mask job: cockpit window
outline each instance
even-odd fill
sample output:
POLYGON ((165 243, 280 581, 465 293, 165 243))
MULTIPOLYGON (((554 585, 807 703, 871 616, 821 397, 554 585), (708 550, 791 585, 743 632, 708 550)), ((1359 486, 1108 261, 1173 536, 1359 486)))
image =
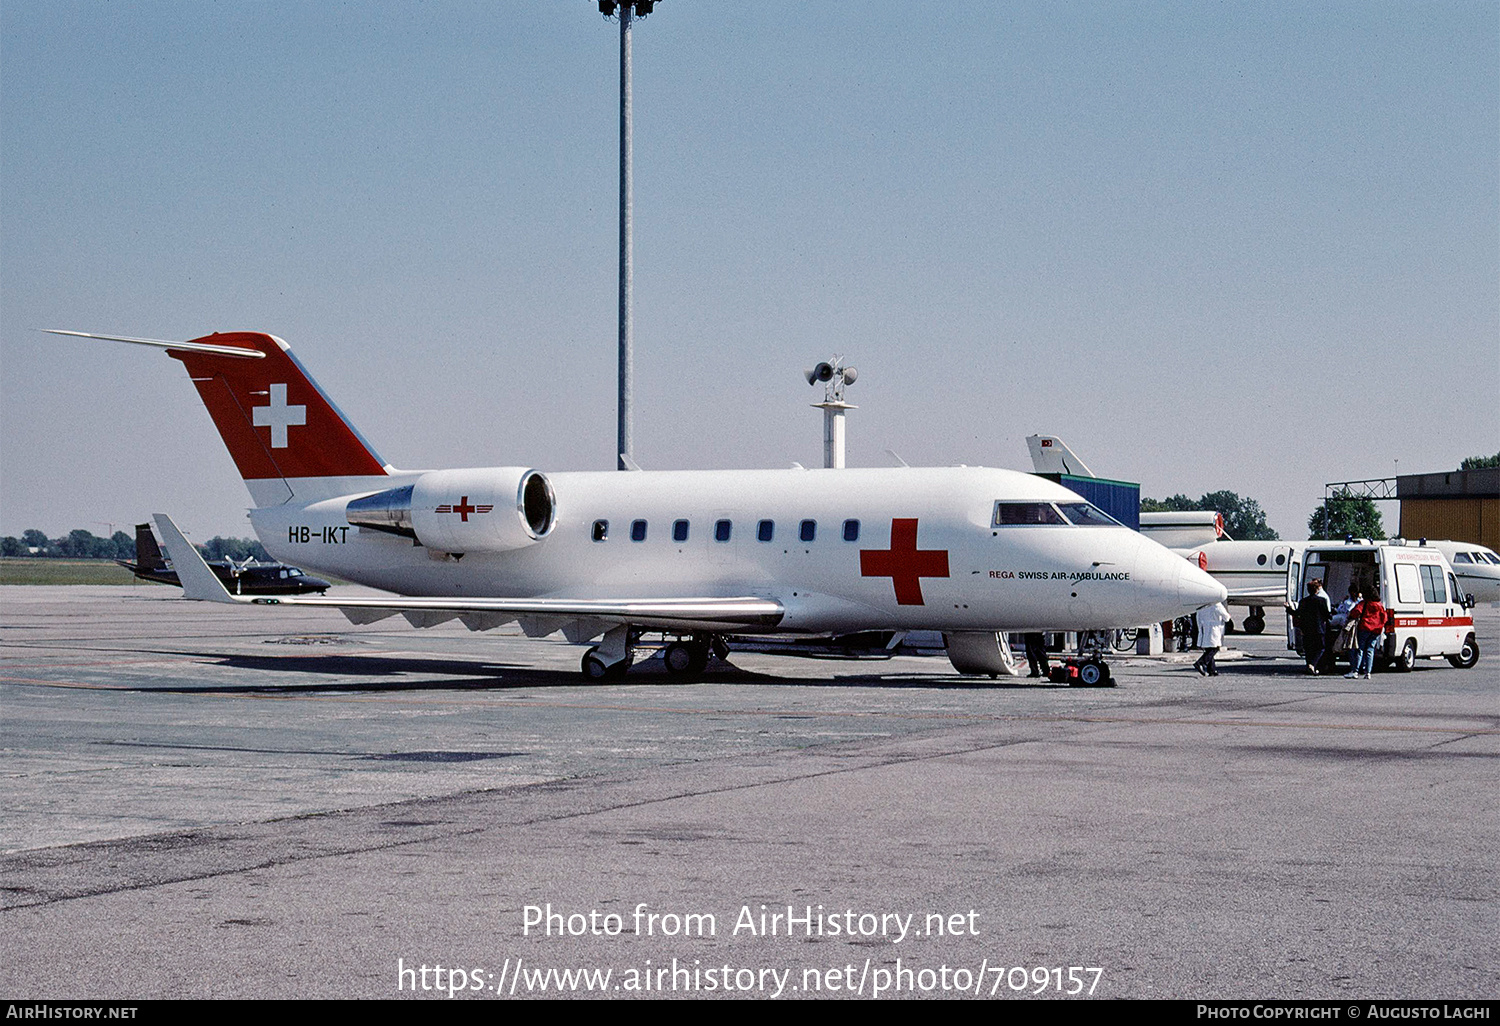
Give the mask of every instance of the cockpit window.
POLYGON ((1062 525, 1068 524, 1051 504, 1043 502, 996 502, 993 526, 1062 525))
POLYGON ((1490 563, 1500 565, 1500 557, 1493 553, 1483 553, 1485 557, 1490 563))
POLYGON ((1086 502, 1059 504, 1059 508, 1069 521, 1075 525, 1082 526, 1121 526, 1118 522, 1091 504, 1086 502))
POLYGON ((1454 558, 1454 563, 1463 563, 1467 564, 1472 562, 1469 555, 1463 552, 1456 552, 1454 558))

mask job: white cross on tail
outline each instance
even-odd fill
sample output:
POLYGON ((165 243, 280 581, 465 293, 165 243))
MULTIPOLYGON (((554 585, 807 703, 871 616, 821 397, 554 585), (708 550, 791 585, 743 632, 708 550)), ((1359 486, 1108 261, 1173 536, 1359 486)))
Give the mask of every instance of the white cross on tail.
POLYGON ((270 384, 270 406, 253 408, 253 422, 255 426, 269 426, 271 430, 271 448, 288 448, 288 425, 306 426, 306 405, 287 405, 287 384, 270 384))

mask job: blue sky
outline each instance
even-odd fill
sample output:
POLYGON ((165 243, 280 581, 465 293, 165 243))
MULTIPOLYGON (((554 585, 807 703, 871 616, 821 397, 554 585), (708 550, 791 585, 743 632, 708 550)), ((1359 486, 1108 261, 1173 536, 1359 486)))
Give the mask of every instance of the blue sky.
MULTIPOLYGON (((729 4, 665 0, 635 31, 637 456, 648 469, 818 465, 822 423, 800 369, 838 352, 860 368, 849 432, 850 465, 971 463, 1029 469, 1023 437, 1055 432, 1105 476, 1141 481, 1147 495, 1229 489, 1260 500, 1283 536, 1299 537, 1326 481, 1450 468, 1500 447, 1500 13, 1496 4, 729 4)), ((583 0, 494 3, 5 3, 0 6, 0 533, 127 525, 163 509, 198 535, 247 534, 246 494, 179 364, 154 351, 40 335, 48 327, 182 339, 238 327, 280 334, 383 456, 400 467, 520 464, 556 471, 613 465, 618 31, 583 0)))

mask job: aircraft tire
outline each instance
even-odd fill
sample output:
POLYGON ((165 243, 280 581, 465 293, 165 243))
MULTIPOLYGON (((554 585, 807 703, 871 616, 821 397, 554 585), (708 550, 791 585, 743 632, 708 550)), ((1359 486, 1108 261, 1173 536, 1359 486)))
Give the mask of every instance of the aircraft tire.
POLYGON ((1243 625, 1244 632, 1248 634, 1255 635, 1261 634, 1265 628, 1266 622, 1263 616, 1252 615, 1244 620, 1243 625))
POLYGON ((668 673, 675 677, 696 677, 702 674, 708 665, 708 645, 694 642, 674 642, 666 647, 663 653, 663 661, 668 673))
POLYGON ((581 663, 581 670, 585 678, 592 682, 599 682, 609 679, 611 668, 607 666, 596 656, 597 648, 591 648, 583 655, 581 663))
POLYGON ((1469 669, 1476 665, 1479 659, 1479 649, 1475 635, 1471 634, 1466 638, 1460 653, 1446 657, 1454 668, 1469 669))

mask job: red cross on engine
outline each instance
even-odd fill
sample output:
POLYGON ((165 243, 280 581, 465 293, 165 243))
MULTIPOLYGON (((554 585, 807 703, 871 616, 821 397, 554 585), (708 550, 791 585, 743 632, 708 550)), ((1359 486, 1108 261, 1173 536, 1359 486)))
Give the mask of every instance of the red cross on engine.
POLYGON ((891 528, 891 546, 889 550, 860 550, 861 575, 867 577, 887 576, 892 577, 897 605, 925 605, 919 581, 921 577, 949 577, 948 550, 918 550, 916 546, 918 519, 893 518, 891 528))
POLYGON ((462 522, 468 522, 469 514, 476 512, 477 507, 469 504, 467 495, 461 496, 461 502, 453 507, 453 511, 460 514, 462 522))

